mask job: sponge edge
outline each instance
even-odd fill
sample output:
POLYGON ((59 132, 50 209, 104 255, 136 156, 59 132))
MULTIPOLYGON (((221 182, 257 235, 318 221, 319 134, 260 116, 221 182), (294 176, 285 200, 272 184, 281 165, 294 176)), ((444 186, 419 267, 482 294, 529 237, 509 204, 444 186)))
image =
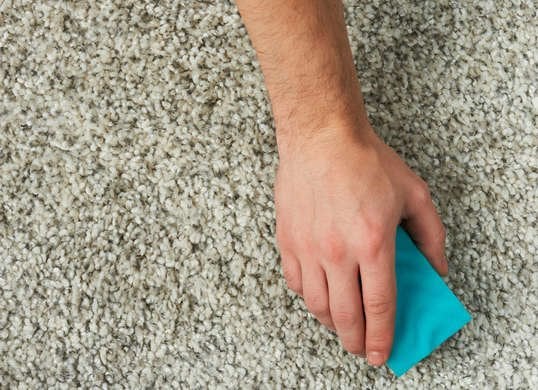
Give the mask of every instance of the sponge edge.
POLYGON ((471 320, 471 316, 424 256, 419 250, 404 229, 398 226, 396 234, 396 257, 395 261, 397 289, 397 301, 394 339, 391 353, 387 361, 387 366, 399 377, 424 358, 471 320))

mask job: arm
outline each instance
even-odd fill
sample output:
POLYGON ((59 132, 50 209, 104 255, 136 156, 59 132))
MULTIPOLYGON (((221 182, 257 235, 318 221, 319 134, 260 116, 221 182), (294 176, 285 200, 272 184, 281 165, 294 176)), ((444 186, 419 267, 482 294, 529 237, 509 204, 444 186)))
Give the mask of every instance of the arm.
POLYGON ((346 118, 366 121, 366 113, 364 109, 343 19, 342 7, 339 1, 293 1, 285 0, 261 1, 237 0, 239 8, 258 56, 270 97, 279 140, 284 140, 279 135, 293 136, 294 128, 302 133, 317 131, 333 122, 346 118))
POLYGON ((283 271, 289 287, 302 296, 308 309, 326 326, 336 331, 345 349, 359 355, 367 354, 369 363, 375 365, 383 364, 390 354, 394 330, 396 288, 394 265, 395 228, 401 222, 439 273, 446 274, 448 270, 444 252, 444 228, 432 202, 426 185, 375 133, 369 124, 347 37, 341 0, 237 0, 237 4, 260 62, 273 111, 280 160, 275 185, 277 240, 281 256, 283 271))

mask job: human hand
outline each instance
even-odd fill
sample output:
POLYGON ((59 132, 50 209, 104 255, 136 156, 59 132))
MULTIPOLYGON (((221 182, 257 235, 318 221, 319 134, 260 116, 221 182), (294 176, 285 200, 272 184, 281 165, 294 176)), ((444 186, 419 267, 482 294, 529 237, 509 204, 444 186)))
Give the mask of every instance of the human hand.
POLYGON ((426 184, 408 168, 398 156, 376 136, 368 122, 346 30, 342 1, 307 0, 268 2, 237 0, 238 6, 258 56, 271 102, 277 136, 280 159, 275 186, 277 241, 281 254, 283 271, 290 288, 303 296, 307 307, 322 323, 336 331, 345 349, 356 354, 367 353, 370 364, 380 365, 388 358, 392 345, 396 299, 394 252, 396 228, 403 218, 404 226, 426 256, 441 274, 447 274, 447 265, 444 256, 444 229, 430 198, 426 184), (359 288, 359 274, 362 284, 359 288))
POLYGON ((337 333, 344 348, 351 353, 363 356, 366 352, 369 364, 382 365, 390 355, 393 339, 396 301, 395 264, 395 237, 397 225, 402 224, 437 271, 444 276, 449 270, 444 251, 445 233, 443 225, 432 202, 427 185, 374 132, 368 122, 361 125, 334 125, 309 133, 309 137, 279 138, 280 160, 275 184, 276 228, 283 272, 289 288, 303 297, 307 308, 323 324, 337 333))

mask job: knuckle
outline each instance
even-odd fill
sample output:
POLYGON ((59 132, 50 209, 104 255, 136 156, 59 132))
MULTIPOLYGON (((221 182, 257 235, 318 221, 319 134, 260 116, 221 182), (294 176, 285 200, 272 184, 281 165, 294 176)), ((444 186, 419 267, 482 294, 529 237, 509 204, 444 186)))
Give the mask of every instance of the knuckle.
POLYGON ((391 314, 394 309, 393 301, 387 296, 379 295, 377 296, 365 297, 364 300, 365 309, 368 314, 376 316, 381 316, 391 314))
POLYGON ((385 225, 383 218, 380 217, 378 212, 371 212, 364 216, 363 221, 364 226, 368 234, 372 236, 379 235, 384 231, 385 225))
POLYGON ((296 277, 296 272, 297 274, 296 268, 290 255, 286 254, 281 254, 281 265, 284 277, 287 279, 292 279, 296 277))
POLYGON ((284 271, 285 280, 288 287, 290 289, 298 293, 300 293, 301 292, 302 286, 301 280, 299 276, 296 272, 288 271, 284 271))
POLYGON ((307 234, 297 234, 295 241, 296 242, 296 246, 300 252, 310 257, 317 253, 316 248, 316 243, 312 236, 307 234))
POLYGON ((431 202, 431 197, 429 187, 428 185, 424 180, 420 179, 413 189, 413 197, 416 203, 421 204, 425 204, 431 202))
POLYGON ((299 295, 302 295, 303 291, 302 292, 302 287, 301 283, 293 283, 293 284, 288 281, 287 280, 287 285, 289 289, 299 295))
POLYGON ((328 315, 329 311, 328 303, 326 299, 320 294, 308 294, 305 298, 305 304, 310 312, 317 317, 322 317, 328 315))
POLYGON ((347 328, 351 328, 355 327, 358 323, 358 315, 348 310, 339 310, 332 314, 333 321, 337 326, 345 329, 347 328))
POLYGON ((369 220, 366 224, 367 232, 363 244, 368 254, 370 259, 376 258, 378 253, 379 253, 385 244, 384 231, 385 227, 377 220, 369 220))
POLYGON ((288 288, 301 295, 302 285, 302 277, 300 269, 297 263, 290 253, 283 252, 285 253, 281 253, 281 262, 282 272, 286 282, 288 288))
POLYGON ((344 261, 346 253, 346 245, 344 240, 342 236, 338 233, 333 231, 326 234, 325 238, 319 243, 322 257, 330 263, 340 265, 344 261))
POLYGON ((299 274, 298 276, 296 272, 290 271, 284 271, 284 277, 286 280, 287 285, 288 283, 288 287, 294 290, 298 289, 301 285, 301 281, 299 278, 299 274))

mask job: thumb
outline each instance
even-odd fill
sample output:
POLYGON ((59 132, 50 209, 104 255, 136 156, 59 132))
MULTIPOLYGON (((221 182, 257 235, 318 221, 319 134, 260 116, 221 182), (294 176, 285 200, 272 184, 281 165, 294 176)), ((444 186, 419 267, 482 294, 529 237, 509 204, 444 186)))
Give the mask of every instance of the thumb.
POLYGON ((434 205, 427 185, 422 181, 414 188, 407 195, 404 205, 402 226, 409 233, 413 240, 421 251, 440 275, 445 276, 448 274, 448 266, 445 253, 445 229, 434 205))

